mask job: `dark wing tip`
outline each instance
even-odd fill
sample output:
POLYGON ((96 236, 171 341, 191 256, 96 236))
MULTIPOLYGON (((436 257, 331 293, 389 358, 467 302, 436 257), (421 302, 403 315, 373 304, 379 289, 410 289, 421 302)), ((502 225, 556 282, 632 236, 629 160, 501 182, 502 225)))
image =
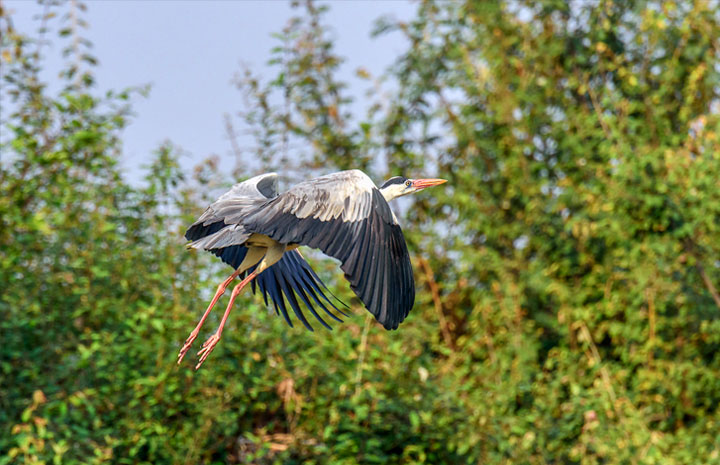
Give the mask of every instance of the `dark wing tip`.
POLYGON ((343 321, 335 315, 323 304, 323 300, 330 304, 332 308, 342 313, 324 292, 323 288, 327 290, 326 286, 296 249, 285 253, 279 261, 257 277, 258 284, 263 292, 267 289, 274 303, 279 303, 283 316, 287 319, 283 296, 286 298, 296 316, 310 332, 314 330, 304 316, 297 297, 302 301, 313 316, 325 329, 332 330, 331 326, 316 312, 312 302, 318 305, 330 316, 338 322, 343 321))
POLYGON ((185 233, 184 237, 190 241, 194 241, 213 234, 219 231, 227 225, 223 221, 219 221, 206 225, 202 221, 198 221, 189 227, 185 233))
POLYGON ((342 267, 351 285, 352 289, 379 323, 387 330, 394 330, 405 320, 414 305, 415 293, 413 271, 406 243, 400 226, 392 221, 392 214, 384 199, 375 199, 377 211, 366 220, 362 226, 358 228, 358 238, 342 267))

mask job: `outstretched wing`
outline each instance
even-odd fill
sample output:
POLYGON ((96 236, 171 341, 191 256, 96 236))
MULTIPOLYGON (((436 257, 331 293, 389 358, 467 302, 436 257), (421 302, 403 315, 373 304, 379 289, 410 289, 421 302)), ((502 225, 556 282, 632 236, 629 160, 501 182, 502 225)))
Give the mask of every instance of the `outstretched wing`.
MULTIPOLYGON (((248 250, 243 244, 250 235, 237 221, 247 212, 277 195, 277 174, 270 173, 255 177, 234 186, 206 209, 199 219, 186 231, 185 238, 191 241, 190 247, 209 250, 235 269, 241 264, 248 250)), ((255 281, 262 293, 266 304, 269 295, 278 314, 282 314, 289 325, 293 326, 289 316, 286 301, 297 317, 310 331, 314 330, 301 311, 296 294, 314 316, 325 327, 332 329, 315 310, 313 303, 318 306, 335 321, 343 322, 331 312, 328 306, 345 315, 324 293, 330 293, 326 286, 296 249, 285 253, 277 263, 259 275, 252 285, 255 293, 255 281)), ((244 275, 253 271, 255 267, 251 267, 244 275)))
POLYGON ((241 221, 241 225, 246 231, 266 235, 281 243, 294 243, 316 248, 341 261, 343 270, 353 290, 367 308, 386 329, 396 329, 408 314, 414 303, 415 294, 413 272, 404 236, 387 202, 371 180, 359 170, 351 170, 328 175, 298 184, 288 191, 272 199, 245 216, 241 221))

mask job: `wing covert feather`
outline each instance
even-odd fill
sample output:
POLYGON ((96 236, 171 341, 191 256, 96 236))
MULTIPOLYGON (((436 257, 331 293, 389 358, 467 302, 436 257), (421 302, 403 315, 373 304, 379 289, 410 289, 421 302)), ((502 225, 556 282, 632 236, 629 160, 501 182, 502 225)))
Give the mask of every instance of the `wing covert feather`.
POLYGON ((209 206, 201 216, 190 227, 185 234, 186 239, 193 241, 190 247, 208 250, 242 244, 250 237, 240 225, 239 220, 262 203, 277 195, 277 173, 267 173, 249 179, 243 182, 236 184, 209 206))

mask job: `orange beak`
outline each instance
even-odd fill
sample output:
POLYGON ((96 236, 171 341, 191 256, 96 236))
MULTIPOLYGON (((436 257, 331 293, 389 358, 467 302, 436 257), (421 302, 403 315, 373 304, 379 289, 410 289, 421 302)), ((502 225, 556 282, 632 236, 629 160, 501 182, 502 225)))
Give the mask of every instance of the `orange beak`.
POLYGON ((423 189, 445 183, 448 180, 440 179, 417 179, 413 181, 413 187, 419 189, 423 189))

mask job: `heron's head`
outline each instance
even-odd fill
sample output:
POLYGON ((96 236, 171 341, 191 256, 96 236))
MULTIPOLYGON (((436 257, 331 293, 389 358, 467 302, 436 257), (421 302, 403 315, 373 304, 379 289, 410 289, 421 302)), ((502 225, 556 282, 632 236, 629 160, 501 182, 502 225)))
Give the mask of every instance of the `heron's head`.
POLYGON ((387 201, 391 200, 398 197, 414 193, 429 187, 435 186, 447 182, 443 179, 409 179, 402 176, 395 176, 384 182, 380 188, 381 192, 387 201))

